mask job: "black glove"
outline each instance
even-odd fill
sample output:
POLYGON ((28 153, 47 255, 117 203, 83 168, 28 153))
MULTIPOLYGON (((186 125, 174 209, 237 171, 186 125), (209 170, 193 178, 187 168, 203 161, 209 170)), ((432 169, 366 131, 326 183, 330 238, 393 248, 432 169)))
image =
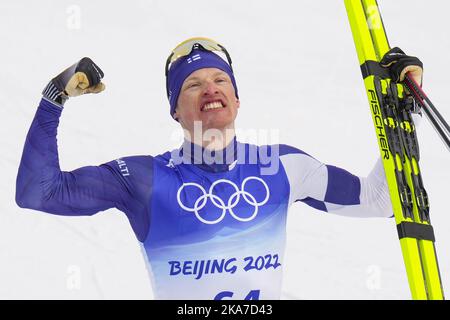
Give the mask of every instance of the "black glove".
POLYGON ((105 89, 105 85, 101 81, 104 76, 103 71, 89 58, 85 57, 67 69, 51 80, 45 88, 42 93, 45 98, 54 102, 61 106, 63 106, 66 100, 70 97, 78 96, 87 93, 99 93, 105 89))
POLYGON ((404 79, 407 72, 409 72, 415 81, 420 85, 422 84, 423 70, 423 63, 416 57, 406 55, 400 48, 396 47, 386 53, 380 62, 380 65, 389 69, 392 79, 397 82, 402 82, 404 79))

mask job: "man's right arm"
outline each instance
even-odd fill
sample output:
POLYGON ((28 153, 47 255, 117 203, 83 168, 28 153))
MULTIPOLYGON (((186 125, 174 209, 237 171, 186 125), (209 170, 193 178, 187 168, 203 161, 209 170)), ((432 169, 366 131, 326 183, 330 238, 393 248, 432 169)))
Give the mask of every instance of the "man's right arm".
POLYGON ((132 188, 120 173, 120 167, 114 161, 100 166, 91 166, 80 168, 70 172, 65 172, 60 170, 56 135, 60 117, 67 99, 86 93, 98 93, 104 89, 104 85, 101 81, 104 72, 89 58, 83 58, 51 80, 43 91, 43 96, 27 135, 16 183, 16 201, 19 206, 61 215, 90 215, 103 210, 114 207, 123 207, 127 196, 132 188))
POLYGON ((62 108, 46 99, 42 99, 27 135, 16 181, 16 202, 21 207, 64 216, 82 216, 91 215, 110 208, 116 208, 125 213, 137 237, 141 241, 145 240, 149 227, 149 221, 148 208, 145 204, 149 203, 152 187, 153 158, 149 156, 137 156, 115 160, 98 166, 87 166, 71 171, 61 171, 59 163, 56 136, 62 108))
POLYGON ((100 68, 89 58, 84 58, 62 72, 51 80, 42 92, 43 96, 27 135, 16 183, 16 201, 19 206, 61 215, 82 215, 91 214, 114 206, 113 198, 104 196, 106 194, 116 196, 120 194, 111 191, 105 192, 104 187, 105 182, 110 186, 115 185, 105 170, 98 167, 85 167, 69 172, 64 172, 60 170, 56 137, 59 120, 64 107, 64 103, 71 97, 77 96, 85 93, 100 92, 105 88, 101 80, 104 75, 100 68))
POLYGON ((18 173, 16 187, 16 202, 20 207, 33 209, 60 215, 89 215, 115 206, 113 199, 121 194, 120 190, 111 187, 116 186, 109 171, 100 167, 85 167, 69 172, 60 171, 56 135, 62 108, 44 98, 40 103, 27 136, 18 173), (106 192, 105 185, 111 189, 106 192))
POLYGON ((57 129, 64 104, 68 98, 87 93, 98 93, 105 89, 101 80, 104 74, 96 64, 88 58, 84 58, 77 63, 67 69, 50 81, 43 92, 43 98, 40 103, 27 136, 18 173, 16 185, 16 201, 19 206, 59 215, 74 216, 91 215, 104 210, 115 207, 126 214, 137 237, 141 241, 145 240, 149 227, 149 221, 148 206, 152 191, 153 161, 152 156, 137 156, 119 159, 97 166, 87 166, 69 172, 60 170, 57 143, 57 129))

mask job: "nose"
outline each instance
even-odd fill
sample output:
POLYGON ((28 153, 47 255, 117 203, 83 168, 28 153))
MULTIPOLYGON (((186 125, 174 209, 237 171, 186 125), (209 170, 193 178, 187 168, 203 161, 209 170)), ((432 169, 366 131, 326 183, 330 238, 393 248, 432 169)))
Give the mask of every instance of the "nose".
POLYGON ((213 81, 208 81, 205 86, 203 94, 204 96, 213 95, 217 94, 218 93, 218 89, 216 85, 213 81))

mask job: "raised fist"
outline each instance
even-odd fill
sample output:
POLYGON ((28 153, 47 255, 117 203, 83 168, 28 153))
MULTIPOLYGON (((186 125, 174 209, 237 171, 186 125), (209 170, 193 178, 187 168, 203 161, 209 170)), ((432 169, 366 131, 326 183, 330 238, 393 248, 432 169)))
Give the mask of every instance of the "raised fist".
POLYGON ((103 71, 89 58, 85 57, 59 74, 59 75, 52 79, 46 87, 43 92, 44 97, 62 106, 69 97, 73 97, 88 93, 99 93, 105 89, 105 85, 101 81, 104 75, 103 71))

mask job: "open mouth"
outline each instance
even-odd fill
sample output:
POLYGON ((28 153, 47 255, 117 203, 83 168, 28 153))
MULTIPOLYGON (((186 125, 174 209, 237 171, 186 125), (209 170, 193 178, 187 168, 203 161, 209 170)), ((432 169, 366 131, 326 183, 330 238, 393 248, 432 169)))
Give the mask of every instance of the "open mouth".
POLYGON ((209 102, 205 104, 201 107, 201 111, 208 111, 220 109, 225 108, 225 105, 221 102, 223 101, 218 100, 216 101, 209 102))

